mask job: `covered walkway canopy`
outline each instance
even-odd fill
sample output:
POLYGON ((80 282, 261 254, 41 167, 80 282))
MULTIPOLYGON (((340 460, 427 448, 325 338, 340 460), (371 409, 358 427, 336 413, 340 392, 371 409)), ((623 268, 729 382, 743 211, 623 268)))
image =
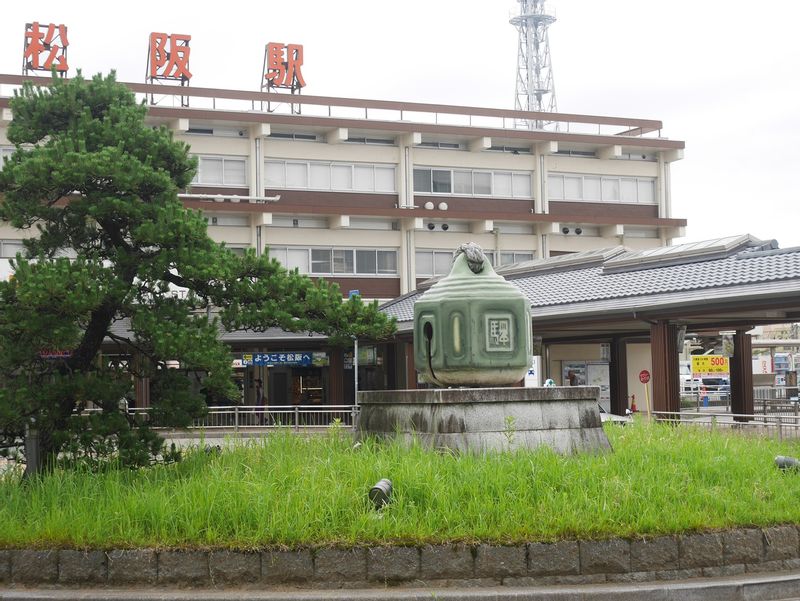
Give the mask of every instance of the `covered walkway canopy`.
MULTIPOLYGON (((800 248, 779 249, 776 240, 762 241, 747 234, 695 243, 638 251, 620 246, 532 261, 499 268, 498 272, 523 291, 531 302, 534 336, 540 337, 545 345, 570 342, 610 342, 610 382, 612 411, 622 413, 627 406, 628 390, 625 345, 633 339, 650 340, 652 364, 653 409, 657 411, 679 411, 680 397, 677 361, 685 333, 734 332, 734 352, 731 362, 731 396, 733 413, 753 413, 750 329, 758 325, 800 321, 800 248)), ((400 332, 411 333, 414 303, 423 289, 384 304, 383 310, 397 318, 400 332)))

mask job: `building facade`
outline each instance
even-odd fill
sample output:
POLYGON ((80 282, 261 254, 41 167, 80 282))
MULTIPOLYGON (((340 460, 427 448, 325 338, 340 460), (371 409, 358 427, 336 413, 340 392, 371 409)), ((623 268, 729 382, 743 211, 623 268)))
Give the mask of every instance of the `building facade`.
MULTIPOLYGON (((453 249, 465 241, 478 242, 496 266, 619 245, 641 250, 666 245, 682 234, 686 221, 671 215, 670 163, 682 158, 684 142, 661 137, 662 122, 640 119, 547 113, 548 130, 520 128, 518 124, 543 118, 541 114, 508 110, 144 84, 127 84, 141 99, 161 99, 149 107, 149 123, 170 128, 199 160, 195 182, 180 195, 187 207, 204 212, 211 237, 236 251, 265 249, 287 267, 338 283, 344 293, 385 301, 415 290, 420 282, 448 272, 453 249)), ((243 374, 245 402, 257 378, 267 382, 270 368, 275 376, 267 388, 269 402, 310 398, 329 403, 348 401, 346 378, 337 374, 352 364, 346 352, 326 351, 324 340, 284 336, 232 337, 243 374), (308 365, 269 365, 270 357, 256 361, 249 354, 299 350, 330 353, 308 365), (294 371, 313 384, 298 394, 294 371)), ((0 74, 0 157, 13 151, 4 133, 12 117, 8 104, 13 89, 27 79, 46 84, 49 79, 0 74)), ((391 386, 393 358, 367 349, 363 383, 377 387, 391 386)), ((0 224, 0 266, 8 276, 8 260, 21 250, 21 232, 0 224)))

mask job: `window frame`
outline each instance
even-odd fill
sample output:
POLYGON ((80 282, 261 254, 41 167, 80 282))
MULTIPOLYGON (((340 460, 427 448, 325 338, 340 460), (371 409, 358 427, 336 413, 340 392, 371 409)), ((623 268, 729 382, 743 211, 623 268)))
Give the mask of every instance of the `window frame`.
POLYGON ((457 167, 447 168, 420 165, 413 167, 412 182, 414 194, 453 197, 459 197, 494 198, 526 201, 535 199, 533 181, 533 171, 525 171, 502 169, 478 169, 457 167), (434 172, 449 172, 450 191, 434 191, 434 172), (522 177, 527 177, 529 182, 529 195, 514 195, 514 180, 518 181, 522 177), (457 173, 460 177, 467 173, 470 173, 469 184, 470 192, 456 192, 456 186, 457 173), (483 176, 488 174, 489 178, 490 193, 476 192, 476 175, 483 176), (498 175, 508 177, 509 194, 500 194, 496 192, 498 175), (421 189, 417 187, 418 182, 428 181, 429 189, 421 189), (424 177, 424 172, 428 172, 427 178, 424 177))
POLYGON ((236 188, 248 187, 249 183, 248 156, 239 155, 221 155, 199 154, 194 156, 198 158, 198 167, 194 177, 191 183, 194 186, 216 186, 236 188), (203 161, 207 159, 210 160, 222 160, 222 182, 201 181, 201 175, 203 172, 203 161), (244 165, 244 183, 228 183, 226 180, 226 170, 225 166, 226 162, 242 162, 244 165))
POLYGON ((264 174, 267 188, 274 189, 300 189, 312 191, 357 193, 362 194, 397 194, 397 165, 390 163, 369 163, 355 162, 298 160, 275 158, 268 158, 264 159, 264 174), (306 169, 305 186, 289 186, 287 182, 287 168, 288 164, 304 164, 306 169), (356 171, 360 169, 368 169, 371 173, 371 188, 363 189, 356 189, 356 171), (314 169, 318 171, 320 167, 328 167, 328 187, 313 185, 311 174, 314 169), (268 181, 267 173, 268 165, 282 168, 282 180, 277 184, 268 181), (347 185, 342 186, 338 185, 334 170, 344 170, 349 172, 347 185), (389 181, 386 171, 392 171, 392 189, 385 189, 382 184, 389 181), (382 179, 376 174, 382 172, 382 179))
POLYGON ((313 277, 360 277, 395 278, 399 277, 398 255, 399 249, 392 249, 369 247, 311 246, 307 247, 284 245, 269 248, 269 256, 278 260, 285 267, 289 269, 278 257, 283 256, 288 260, 289 251, 305 251, 308 258, 305 263, 308 267, 308 271, 299 272, 313 277), (358 256, 359 252, 373 252, 375 259, 375 272, 359 271, 358 256), (379 254, 381 253, 394 255, 394 272, 381 272, 379 254), (349 255, 351 259, 352 271, 338 271, 336 267, 336 254, 349 255), (329 271, 315 271, 314 265, 324 263, 323 259, 313 259, 315 253, 327 252, 329 271))
POLYGON ((656 183, 657 177, 631 176, 624 175, 612 176, 593 174, 557 173, 548 173, 548 201, 609 203, 633 205, 657 205, 656 183), (580 198, 567 197, 567 179, 579 180, 580 198), (599 180, 600 198, 587 198, 587 179, 592 181, 599 180), (633 186, 636 192, 636 200, 623 200, 623 181, 633 186), (642 191, 649 189, 652 194, 650 200, 643 200, 642 191), (608 198, 608 190, 616 188, 618 198, 608 198), (553 190, 560 190, 560 195, 555 194, 553 190))

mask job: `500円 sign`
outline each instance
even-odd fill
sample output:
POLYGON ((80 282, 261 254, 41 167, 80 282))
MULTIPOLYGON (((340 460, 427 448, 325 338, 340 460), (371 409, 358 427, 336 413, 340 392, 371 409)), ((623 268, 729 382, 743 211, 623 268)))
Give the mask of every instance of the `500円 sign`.
POLYGON ((728 374, 730 370, 728 357, 713 355, 694 355, 692 358, 692 371, 693 377, 706 377, 724 374, 728 374))

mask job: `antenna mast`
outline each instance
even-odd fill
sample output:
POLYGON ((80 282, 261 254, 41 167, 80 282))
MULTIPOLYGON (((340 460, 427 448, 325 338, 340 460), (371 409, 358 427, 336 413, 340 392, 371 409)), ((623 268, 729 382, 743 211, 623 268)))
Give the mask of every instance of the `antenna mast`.
MULTIPOLYGON (((548 27, 557 20, 554 16, 546 13, 544 0, 518 0, 520 7, 520 14, 511 19, 510 23, 516 27, 519 33, 517 79, 516 84, 515 109, 522 111, 557 112, 555 92, 548 37, 548 27)), ((541 129, 550 122, 538 120, 517 120, 515 126, 531 129, 541 129)))

